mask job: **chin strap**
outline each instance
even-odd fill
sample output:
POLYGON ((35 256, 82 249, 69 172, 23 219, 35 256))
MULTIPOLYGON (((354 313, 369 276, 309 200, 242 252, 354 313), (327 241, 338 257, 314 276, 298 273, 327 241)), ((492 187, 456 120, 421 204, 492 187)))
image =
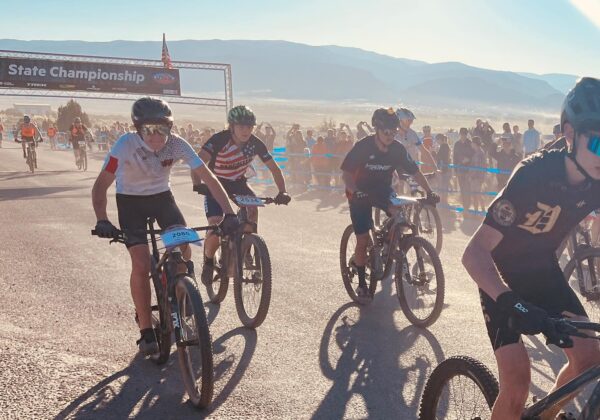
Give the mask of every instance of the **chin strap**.
POLYGON ((599 181, 597 181, 591 177, 587 171, 582 167, 576 159, 574 151, 570 151, 567 155, 575 165, 578 170, 585 178, 586 183, 588 183, 588 185, 592 184, 599 181))

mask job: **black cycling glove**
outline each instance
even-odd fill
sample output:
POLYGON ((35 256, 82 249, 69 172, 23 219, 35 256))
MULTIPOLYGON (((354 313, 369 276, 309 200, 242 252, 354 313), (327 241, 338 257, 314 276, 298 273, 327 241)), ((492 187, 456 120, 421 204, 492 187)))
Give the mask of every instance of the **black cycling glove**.
POLYGON ((427 192, 426 201, 427 203, 435 206, 437 204, 440 202, 440 198, 438 194, 432 191, 431 190, 428 194, 427 192))
POLYGON ((289 194, 285 192, 279 192, 277 196, 275 197, 273 202, 277 205, 288 205, 291 200, 291 198, 289 194))
POLYGON ((546 311, 521 299, 514 291, 509 291, 501 294, 496 298, 496 303, 512 317, 513 324, 513 328, 523 334, 529 335, 533 335, 541 333, 547 328, 549 316, 546 311))
POLYGON ((226 214, 219 226, 221 230, 225 236, 233 235, 238 229, 240 225, 237 215, 233 214, 226 214))
POLYGON ((108 220, 98 220, 95 229, 97 236, 104 238, 113 238, 119 234, 119 230, 108 220))

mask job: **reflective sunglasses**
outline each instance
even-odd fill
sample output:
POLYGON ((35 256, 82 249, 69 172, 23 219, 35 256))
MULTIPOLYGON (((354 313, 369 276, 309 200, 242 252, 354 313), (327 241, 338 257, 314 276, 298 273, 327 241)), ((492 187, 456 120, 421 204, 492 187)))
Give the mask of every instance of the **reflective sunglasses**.
POLYGON ((151 135, 156 133, 164 136, 168 136, 171 132, 171 128, 166 125, 160 124, 143 124, 140 129, 141 133, 145 135, 151 135))
POLYGON ((589 151, 598 156, 600 156, 600 135, 594 134, 596 135, 590 135, 587 147, 589 151))
POLYGON ((394 129, 386 129, 382 130, 382 133, 387 136, 391 136, 396 134, 398 131, 398 129, 396 128, 394 129))

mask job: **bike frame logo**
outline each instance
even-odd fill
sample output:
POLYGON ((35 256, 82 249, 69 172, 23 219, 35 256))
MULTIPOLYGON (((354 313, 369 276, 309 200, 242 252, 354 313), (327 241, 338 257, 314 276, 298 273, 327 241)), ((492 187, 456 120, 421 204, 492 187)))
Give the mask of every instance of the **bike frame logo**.
POLYGON ((537 206, 539 210, 535 212, 526 214, 527 220, 522 224, 517 226, 533 234, 538 234, 550 232, 553 228, 561 212, 561 206, 554 206, 554 207, 538 202, 537 206))

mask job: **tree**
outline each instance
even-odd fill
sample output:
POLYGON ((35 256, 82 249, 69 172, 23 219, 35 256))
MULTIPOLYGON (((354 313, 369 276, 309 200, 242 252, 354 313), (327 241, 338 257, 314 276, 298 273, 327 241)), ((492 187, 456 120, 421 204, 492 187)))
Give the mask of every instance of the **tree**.
POLYGON ((58 108, 57 127, 60 132, 68 131, 74 119, 77 117, 81 118, 83 124, 89 127, 91 126, 89 118, 87 114, 82 111, 81 105, 77 102, 75 100, 71 99, 67 104, 58 108))

